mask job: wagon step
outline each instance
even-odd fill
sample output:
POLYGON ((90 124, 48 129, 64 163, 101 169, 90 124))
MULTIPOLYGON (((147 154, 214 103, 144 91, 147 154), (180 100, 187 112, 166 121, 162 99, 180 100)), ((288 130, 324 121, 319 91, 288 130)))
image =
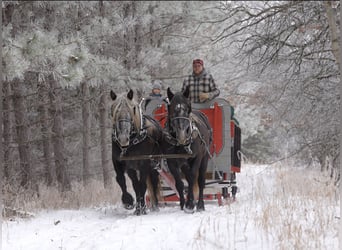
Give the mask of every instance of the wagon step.
POLYGON ((194 156, 191 154, 159 154, 153 155, 153 154, 151 155, 140 155, 126 156, 122 156, 121 155, 120 160, 130 161, 128 160, 140 160, 157 159, 163 159, 161 158, 169 159, 186 158, 190 158, 194 156))

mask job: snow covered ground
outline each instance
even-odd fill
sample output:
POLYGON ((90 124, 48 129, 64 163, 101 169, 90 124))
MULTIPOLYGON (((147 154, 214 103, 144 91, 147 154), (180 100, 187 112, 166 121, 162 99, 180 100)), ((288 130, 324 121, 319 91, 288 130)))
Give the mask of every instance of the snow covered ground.
POLYGON ((321 188, 323 179, 316 180, 317 173, 310 174, 307 170, 299 169, 297 175, 293 175, 293 171, 267 166, 245 165, 237 178, 239 187, 238 200, 232 204, 219 207, 216 203, 206 203, 206 211, 187 214, 180 210, 178 205, 170 205, 161 208, 159 212, 152 212, 143 216, 134 216, 132 211, 125 210, 120 204, 114 205, 99 205, 94 207, 77 210, 51 210, 38 212, 35 217, 30 219, 17 219, 4 221, 2 225, 2 249, 7 250, 29 250, 33 249, 46 250, 100 249, 145 250, 224 249, 311 249, 338 249, 339 202, 332 186, 321 188))

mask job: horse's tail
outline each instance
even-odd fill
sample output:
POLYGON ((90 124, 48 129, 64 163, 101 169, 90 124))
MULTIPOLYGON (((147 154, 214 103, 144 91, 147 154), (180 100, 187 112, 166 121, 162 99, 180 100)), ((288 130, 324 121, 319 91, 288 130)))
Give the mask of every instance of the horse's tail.
POLYGON ((160 201, 162 196, 161 193, 161 185, 160 181, 159 174, 156 170, 152 170, 151 174, 147 176, 147 189, 151 205, 151 206, 156 205, 157 205, 158 201, 160 201))

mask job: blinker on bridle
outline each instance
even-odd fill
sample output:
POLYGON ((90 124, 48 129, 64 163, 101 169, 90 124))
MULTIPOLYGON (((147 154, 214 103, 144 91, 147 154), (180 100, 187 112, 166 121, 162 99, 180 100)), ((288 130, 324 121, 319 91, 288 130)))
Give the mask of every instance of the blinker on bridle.
MULTIPOLYGON (((192 141, 193 128, 191 119, 189 117, 181 116, 174 116, 176 117, 171 117, 170 121, 172 125, 174 121, 180 120, 184 120, 188 122, 187 126, 190 130, 190 132, 187 138, 186 139, 187 144, 183 145, 184 146, 190 146, 190 145, 192 141)), ((178 103, 174 109, 174 111, 179 111, 183 109, 184 111, 186 110, 183 105, 179 104, 178 103)), ((175 138, 176 139, 178 144, 179 144, 178 140, 179 139, 175 138)), ((173 131, 173 126, 171 126, 171 127, 173 131)), ((192 151, 189 149, 187 149, 188 152, 188 150, 192 151)), ((181 143, 180 145, 182 145, 181 143)))
POLYGON ((113 123, 113 128, 112 139, 117 142, 118 142, 117 129, 120 126, 118 126, 121 122, 125 122, 130 124, 131 128, 133 127, 134 128, 130 130, 130 137, 136 133, 135 128, 133 121, 133 119, 119 119, 115 121, 115 118, 117 114, 118 109, 119 111, 119 106, 123 105, 122 104, 122 100, 118 105, 116 109, 115 115, 114 113, 113 115, 114 110, 112 110, 112 116, 114 119, 112 120, 116 122, 113 123))

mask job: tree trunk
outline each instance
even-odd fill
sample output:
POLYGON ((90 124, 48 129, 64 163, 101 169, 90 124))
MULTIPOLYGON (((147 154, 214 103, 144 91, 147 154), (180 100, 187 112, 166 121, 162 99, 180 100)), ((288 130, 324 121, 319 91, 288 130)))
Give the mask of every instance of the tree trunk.
POLYGON ((28 140, 28 128, 26 122, 25 116, 26 112, 25 108, 24 101, 22 94, 22 88, 23 84, 17 77, 12 81, 13 97, 13 102, 16 127, 18 148, 21 173, 21 177, 20 186, 27 188, 31 188, 33 183, 32 175, 32 171, 30 163, 30 158, 28 140))
POLYGON ((89 88, 85 82, 81 82, 82 98, 82 111, 83 127, 82 131, 83 139, 83 183, 85 186, 89 184, 90 174, 89 153, 90 135, 90 113, 89 92, 89 88))
POLYGON ((139 54, 141 53, 142 47, 142 27, 141 23, 142 23, 141 17, 137 13, 137 9, 139 9, 140 2, 135 2, 135 0, 132 4, 132 15, 134 19, 135 17, 137 21, 134 27, 134 31, 133 35, 134 39, 134 54, 133 63, 134 61, 133 67, 138 69, 141 67, 141 63, 139 61, 139 54))
MULTIPOLYGON (((123 40, 124 46, 123 50, 124 54, 123 55, 123 64, 126 70, 128 71, 131 69, 130 50, 130 31, 129 27, 125 26, 124 31, 123 40)), ((130 10, 130 5, 131 5, 130 1, 124 4, 124 20, 129 18, 130 10)))
POLYGON ((52 135, 55 162, 56 174, 57 180, 60 186, 62 191, 70 190, 71 186, 70 185, 70 181, 69 176, 66 169, 67 165, 67 160, 65 155, 63 123, 61 97, 57 94, 58 84, 51 74, 48 78, 50 90, 49 95, 51 106, 51 114, 53 118, 52 135))
POLYGON ((327 2, 324 2, 326 7, 327 17, 329 25, 329 31, 331 43, 332 52, 334 56, 339 67, 340 69, 340 47, 338 38, 338 34, 336 22, 337 21, 333 12, 333 10, 331 4, 333 4, 329 1, 325 1, 327 2))
POLYGON ((10 84, 8 81, 4 81, 3 84, 3 150, 4 154, 3 163, 3 174, 4 180, 8 181, 11 175, 9 166, 12 159, 11 154, 10 146, 11 140, 11 130, 10 109, 11 105, 10 103, 11 101, 10 96, 11 92, 10 88, 10 84))
POLYGON ((113 185, 113 173, 108 163, 109 162, 107 150, 107 135, 106 131, 107 115, 107 95, 104 84, 101 84, 100 89, 101 87, 101 94, 99 106, 100 120, 100 128, 101 150, 101 159, 103 171, 104 186, 107 190, 114 186, 113 185))
POLYGON ((56 174, 56 170, 55 167, 52 162, 53 155, 52 150, 52 145, 50 136, 51 132, 51 130, 49 126, 48 127, 49 121, 48 123, 50 116, 49 118, 48 109, 44 103, 48 98, 48 94, 47 96, 48 89, 46 85, 43 84, 39 86, 38 93, 38 98, 39 104, 38 109, 40 120, 43 145, 43 151, 45 166, 45 181, 48 186, 53 186, 57 184, 56 174))
POLYGON ((99 8, 100 16, 103 18, 105 14, 104 6, 103 1, 104 0, 100 0, 99 3, 99 8))
MULTIPOLYGON (((99 117, 100 135, 101 157, 101 162, 103 175, 104 187, 107 189, 111 189, 113 186, 113 171, 112 173, 113 168, 110 168, 108 156, 107 139, 107 126, 106 128, 107 120, 107 93, 105 87, 106 86, 102 83, 100 86, 100 93, 101 91, 99 106, 99 117)), ((100 15, 103 19, 105 15, 105 13, 103 3, 103 1, 99 1, 100 9, 100 15)), ((101 53, 103 57, 103 53, 104 49, 102 46, 101 53)))
MULTIPOLYGON (((154 33, 155 26, 155 22, 153 18, 149 26, 149 41, 152 48, 154 48, 156 47, 155 36, 155 31, 154 33)), ((156 75, 156 73, 154 67, 150 66, 150 75, 152 79, 154 79, 156 75)), ((149 8, 149 13, 152 17, 154 15, 154 11, 155 5, 154 7, 153 3, 150 3, 149 8)))
MULTIPOLYGON (((2 139, 3 137, 3 126, 1 126, 0 129, 0 139, 1 137, 0 146, 0 162, 4 163, 3 162, 4 158, 4 156, 2 153, 4 149, 3 148, 4 145, 3 144, 4 140, 2 139)), ((5 168, 4 164, 1 164, 0 165, 0 176, 1 180, 4 180, 4 176, 5 168)), ((3 100, 3 90, 2 92, 3 87, 2 80, 0 83, 0 100, 2 100, 3 100)), ((3 112, 0 112, 0 125, 3 121, 3 112)), ((1 101, 0 104, 0 111, 3 111, 3 102, 1 101)), ((8 179, 8 175, 6 179, 7 181, 8 179)))

